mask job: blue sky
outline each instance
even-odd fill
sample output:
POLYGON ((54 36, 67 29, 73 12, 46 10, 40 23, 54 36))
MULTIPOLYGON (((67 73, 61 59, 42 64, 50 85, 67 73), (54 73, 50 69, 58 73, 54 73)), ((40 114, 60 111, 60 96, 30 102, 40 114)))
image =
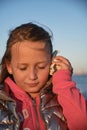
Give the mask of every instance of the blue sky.
POLYGON ((70 60, 74 69, 74 73, 87 73, 87 8, 86 10, 87 6, 86 0, 40 0, 0 0, 0 60, 5 50, 6 42, 8 37, 9 31, 13 29, 21 24, 29 22, 39 22, 39 23, 47 26, 52 30, 53 34, 53 42, 54 50, 56 49, 60 50, 60 55, 64 56, 70 60))

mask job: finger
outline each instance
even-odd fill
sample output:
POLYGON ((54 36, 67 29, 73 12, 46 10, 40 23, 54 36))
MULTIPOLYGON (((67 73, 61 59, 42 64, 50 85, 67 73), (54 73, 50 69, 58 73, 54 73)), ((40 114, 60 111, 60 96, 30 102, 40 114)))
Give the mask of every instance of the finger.
POLYGON ((72 66, 71 66, 70 62, 64 62, 64 60, 56 60, 55 63, 57 67, 58 71, 60 69, 66 69, 73 70, 72 66))
POLYGON ((71 64, 69 61, 69 60, 62 56, 56 56, 53 60, 54 64, 55 63, 58 61, 59 62, 63 62, 68 65, 72 65, 71 64))
POLYGON ((56 66, 58 66, 58 68, 65 69, 70 69, 71 68, 70 65, 67 64, 63 62, 58 62, 57 61, 56 66))

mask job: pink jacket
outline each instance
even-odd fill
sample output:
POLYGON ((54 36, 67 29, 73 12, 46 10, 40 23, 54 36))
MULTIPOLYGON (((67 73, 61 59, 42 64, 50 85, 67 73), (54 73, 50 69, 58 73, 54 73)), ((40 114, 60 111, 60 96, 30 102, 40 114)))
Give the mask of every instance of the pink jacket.
POLYGON ((59 103, 60 103, 63 109, 64 116, 66 117, 68 124, 69 129, 72 130, 87 130, 87 113, 86 102, 83 96, 80 92, 79 89, 76 88, 76 86, 75 82, 72 81, 70 72, 66 70, 60 70, 54 74, 53 81, 53 92, 57 94, 58 96, 59 103))
MULTIPOLYGON (((63 109, 63 113, 67 121, 67 122, 69 129, 70 130, 87 130, 87 118, 86 103, 84 98, 79 91, 75 86, 76 86, 75 82, 72 81, 71 78, 70 72, 66 70, 59 70, 54 74, 52 79, 53 87, 53 92, 57 94, 58 96, 58 101, 62 107, 63 109)), ((32 99, 23 91, 8 77, 5 81, 6 86, 5 89, 6 93, 8 90, 8 94, 10 94, 10 98, 11 97, 16 101, 17 107, 17 113, 20 118, 21 123, 21 127, 20 130, 38 130, 38 128, 41 130, 46 130, 46 124, 43 119, 39 112, 40 106, 40 100, 39 96, 34 100, 32 99)))

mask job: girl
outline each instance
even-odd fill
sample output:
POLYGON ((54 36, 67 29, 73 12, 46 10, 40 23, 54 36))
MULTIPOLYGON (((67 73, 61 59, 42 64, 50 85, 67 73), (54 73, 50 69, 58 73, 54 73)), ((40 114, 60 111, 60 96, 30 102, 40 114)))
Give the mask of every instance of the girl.
MULTIPOLYGON (((8 125, 8 127, 4 126, 0 126, 1 127, 5 130, 5 128, 12 129, 12 130, 16 129, 23 130, 78 130, 85 130, 87 129, 87 125, 86 121, 87 121, 86 105, 84 97, 83 97, 79 91, 75 86, 75 82, 73 82, 71 77, 72 75, 72 67, 69 61, 65 58, 61 56, 57 56, 53 57, 53 53, 52 42, 51 40, 52 36, 43 28, 33 23, 28 23, 20 26, 11 31, 7 44, 6 50, 1 62, 1 72, 0 76, 1 90, 2 88, 1 95, 3 90, 4 91, 7 97, 11 99, 7 100, 1 99, 2 103, 1 104, 3 107, 3 101, 5 105, 9 103, 9 102, 14 103, 16 103, 16 111, 15 109, 13 105, 12 105, 14 109, 16 114, 13 113, 13 115, 14 119, 10 117, 12 119, 6 118, 2 119, 0 124, 2 124, 4 119, 8 125), (56 72, 52 72, 52 75, 50 75, 50 68, 51 64, 56 70, 56 72), (11 128, 10 127, 11 119, 13 122, 13 124, 11 128), (18 119, 19 116, 19 121, 18 119), (19 122, 20 119, 20 124, 19 122)), ((13 110, 10 105, 7 105, 8 109, 12 113, 13 110)), ((8 114, 5 115, 8 117, 8 114)), ((2 111, 6 112, 5 110, 2 111)), ((0 114, 3 115, 3 113, 0 114)))

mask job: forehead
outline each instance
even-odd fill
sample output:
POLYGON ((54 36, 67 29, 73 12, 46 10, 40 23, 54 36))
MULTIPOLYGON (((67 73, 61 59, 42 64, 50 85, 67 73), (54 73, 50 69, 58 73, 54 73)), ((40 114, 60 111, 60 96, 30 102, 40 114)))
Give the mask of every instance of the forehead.
POLYGON ((48 50, 45 43, 41 42, 36 42, 26 41, 22 41, 24 42, 16 43, 13 45, 11 50, 12 58, 16 58, 18 59, 22 58, 20 59, 27 58, 25 59, 34 58, 35 60, 35 56, 37 58, 42 57, 42 58, 47 56, 48 52, 47 50, 48 50))
POLYGON ((27 48, 25 49, 29 48, 37 50, 35 49, 39 50, 42 50, 47 48, 46 43, 42 42, 38 42, 26 41, 22 41, 24 42, 19 42, 15 43, 12 47, 14 49, 19 49, 25 47, 27 48))

